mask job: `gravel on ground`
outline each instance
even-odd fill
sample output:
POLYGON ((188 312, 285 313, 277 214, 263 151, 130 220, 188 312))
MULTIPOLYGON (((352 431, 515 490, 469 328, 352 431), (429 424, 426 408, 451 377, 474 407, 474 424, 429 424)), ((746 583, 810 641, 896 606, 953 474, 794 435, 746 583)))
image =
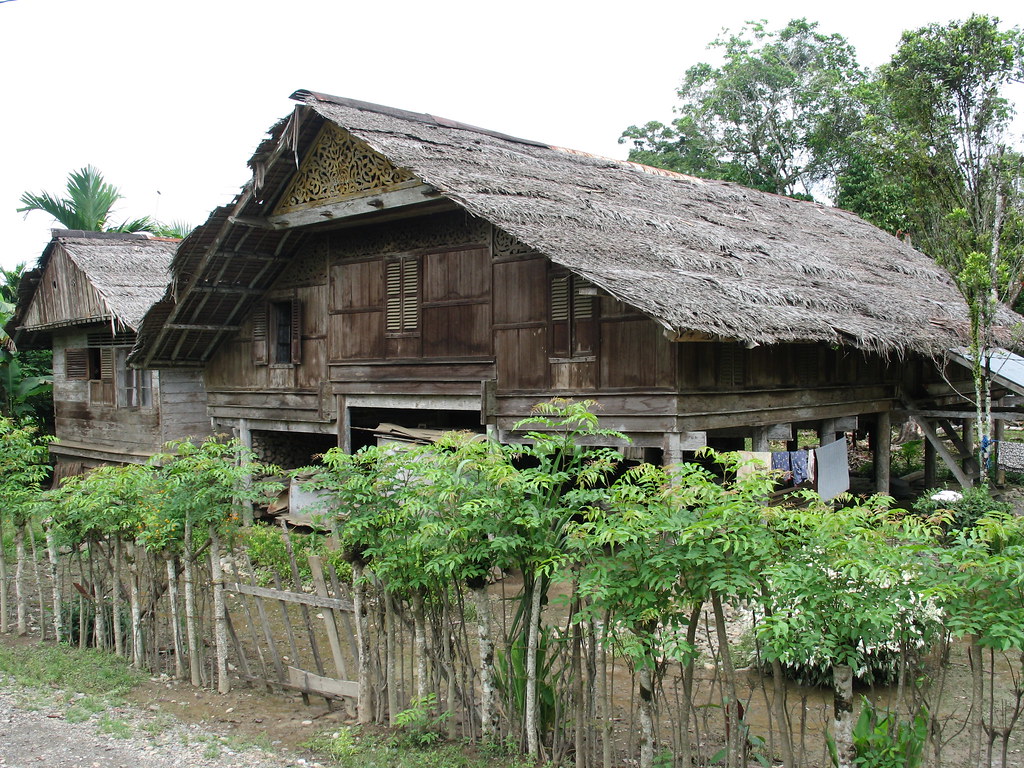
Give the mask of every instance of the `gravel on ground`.
POLYGON ((318 763, 291 753, 274 754, 258 747, 241 744, 203 726, 186 724, 162 712, 124 705, 85 708, 74 703, 89 698, 60 692, 21 688, 0 676, 0 765, 4 768, 28 768, 36 766, 59 768, 280 768, 296 766, 320 768, 318 763))

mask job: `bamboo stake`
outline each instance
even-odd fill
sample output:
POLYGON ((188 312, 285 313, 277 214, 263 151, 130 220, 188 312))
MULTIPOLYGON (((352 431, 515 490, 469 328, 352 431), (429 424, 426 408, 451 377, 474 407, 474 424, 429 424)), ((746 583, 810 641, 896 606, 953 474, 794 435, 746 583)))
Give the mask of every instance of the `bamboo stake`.
POLYGON ((90 546, 89 569, 89 575, 92 586, 91 592, 94 608, 93 625, 94 647, 98 649, 105 649, 106 636, 102 602, 102 589, 99 572, 95 565, 92 549, 90 546))
POLYGON ((165 564, 168 583, 168 595, 171 630, 174 652, 175 678, 180 679, 184 678, 184 664, 178 600, 177 575, 174 558, 171 554, 166 554, 165 564))
POLYGON ((40 576, 38 555, 34 531, 30 531, 30 538, 34 577, 37 593, 37 599, 39 611, 40 641, 46 641, 46 629, 47 623, 45 619, 45 598, 40 576))
POLYGON ((359 698, 357 706, 357 719, 360 724, 367 724, 373 721, 373 705, 371 692, 369 635, 366 612, 366 600, 363 565, 355 561, 352 565, 353 571, 353 600, 356 617, 356 627, 358 651, 358 673, 357 677, 359 694, 359 698))
POLYGON ((16 621, 18 636, 23 636, 27 634, 27 596, 24 583, 24 575, 26 555, 25 539, 25 526, 15 521, 16 566, 15 575, 16 621))
POLYGON ((8 593, 8 581, 9 577, 4 544, 5 515, 0 514, 0 633, 6 634, 9 630, 8 593))
POLYGON ((130 593, 131 627, 132 637, 131 649, 132 653, 132 660, 131 665, 136 668, 141 669, 143 665, 144 646, 142 632, 142 625, 140 583, 141 576, 139 558, 139 546, 137 541, 132 541, 131 548, 130 579, 129 585, 130 593))
POLYGON ((47 548, 50 570, 53 610, 53 623, 56 642, 60 644, 64 639, 62 628, 62 594, 58 568, 59 564, 55 533, 50 526, 46 532, 47 548))
POLYGON ((223 572, 220 554, 220 545, 219 534, 215 525, 209 525, 211 581, 213 592, 213 606, 217 672, 218 693, 225 694, 230 692, 230 683, 227 666, 228 646, 226 612, 223 585, 223 572))
POLYGON ((125 656, 124 641, 122 630, 122 623, 123 601, 121 579, 121 572, 123 565, 123 543, 119 537, 115 537, 113 544, 113 573, 112 596, 112 613, 115 654, 120 657, 125 656))
POLYGON ((192 543, 192 522, 186 518, 184 529, 184 579, 186 626, 186 634, 189 657, 190 680, 192 685, 196 687, 201 686, 201 660, 197 627, 195 586, 194 575, 194 557, 192 543))

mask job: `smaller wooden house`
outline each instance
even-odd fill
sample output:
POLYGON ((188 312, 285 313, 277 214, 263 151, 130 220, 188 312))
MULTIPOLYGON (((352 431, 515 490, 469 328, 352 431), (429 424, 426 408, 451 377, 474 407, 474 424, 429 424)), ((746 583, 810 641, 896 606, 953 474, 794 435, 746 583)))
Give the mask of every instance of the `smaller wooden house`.
POLYGON ((104 463, 143 462, 170 440, 211 433, 203 382, 197 372, 188 370, 158 371, 128 367, 126 360, 142 317, 163 294, 169 279, 168 268, 179 241, 134 234, 87 232, 55 229, 35 268, 24 275, 9 331, 20 348, 53 348, 53 388, 56 442, 50 448, 58 464, 58 474, 104 463))

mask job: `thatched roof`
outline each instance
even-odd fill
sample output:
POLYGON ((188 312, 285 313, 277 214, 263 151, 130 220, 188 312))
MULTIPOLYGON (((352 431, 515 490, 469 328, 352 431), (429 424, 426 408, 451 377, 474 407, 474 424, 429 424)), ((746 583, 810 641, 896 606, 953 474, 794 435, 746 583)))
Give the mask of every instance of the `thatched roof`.
POLYGON ((31 334, 51 327, 105 321, 115 328, 137 330, 147 312, 166 290, 170 276, 169 267, 179 241, 175 239, 155 238, 140 234, 106 233, 53 229, 52 237, 34 269, 25 273, 20 284, 18 302, 11 324, 18 332, 31 334), (40 282, 54 258, 66 258, 70 265, 63 268, 78 271, 86 278, 88 285, 77 285, 77 277, 63 288, 74 287, 74 292, 60 299, 62 311, 60 320, 49 317, 49 322, 33 321, 32 301, 42 292, 51 290, 40 282))
MULTIPOLYGON (((679 338, 692 334, 761 344, 826 341, 897 356, 910 352, 935 355, 966 342, 967 308, 948 274, 922 253, 846 211, 748 189, 732 183, 704 180, 548 146, 425 115, 300 90, 292 96, 302 104, 293 115, 277 124, 251 160, 255 180, 231 206, 215 212, 205 228, 184 243, 173 270, 204 280, 217 272, 218 255, 201 250, 208 245, 226 254, 245 228, 231 223, 269 211, 295 169, 295 162, 325 119, 336 124, 461 207, 650 316, 679 338)), ((217 337, 179 339, 164 332, 158 350, 151 345, 161 318, 156 307, 139 338, 150 335, 148 359, 166 359, 172 345, 181 361, 208 356, 217 337)), ((278 255, 284 234, 270 230, 245 243, 278 255)), ((162 317, 177 313, 168 294, 162 317)), ((1020 318, 1006 311, 1000 321, 1013 326, 1020 318)), ((237 302, 223 311, 237 318, 240 307, 237 302)))

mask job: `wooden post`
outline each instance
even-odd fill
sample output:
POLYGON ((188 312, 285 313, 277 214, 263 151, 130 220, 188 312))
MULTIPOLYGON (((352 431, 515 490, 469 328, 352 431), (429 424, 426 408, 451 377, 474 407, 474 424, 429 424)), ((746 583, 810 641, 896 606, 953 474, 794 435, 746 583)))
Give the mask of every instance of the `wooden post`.
POLYGON ((1005 422, 1001 417, 994 420, 994 430, 993 437, 995 444, 990 451, 990 455, 994 471, 995 485, 1002 486, 1006 484, 1005 470, 1000 467, 999 462, 999 452, 1001 444, 1004 438, 1005 422))
POLYGON ((754 426, 752 432, 752 451, 757 452, 766 452, 770 451, 769 430, 769 426, 754 426))
POLYGON ((962 464, 963 471, 966 476, 972 480, 981 478, 981 473, 979 470, 975 478, 975 468, 979 466, 976 458, 975 423, 975 419, 963 419, 961 423, 962 429, 962 438, 964 445, 962 464))
POLYGON ((874 467, 876 492, 882 494, 888 495, 890 491, 890 471, 892 431, 891 414, 888 410, 877 414, 874 429, 873 462, 874 467))
MULTIPOLYGON (((239 419, 237 431, 239 441, 248 452, 252 452, 252 434, 248 423, 248 419, 243 418, 239 419)), ((253 524, 253 501, 244 501, 242 504, 243 524, 248 527, 253 524)), ((248 475, 243 478, 243 484, 248 487, 252 481, 251 475, 248 475)))
POLYGON ((347 398, 340 394, 337 399, 337 443, 344 453, 348 454, 352 454, 351 423, 351 412, 347 405, 347 398))
POLYGON ((936 449, 930 440, 924 438, 924 484, 926 489, 932 489, 936 487, 937 483, 937 454, 936 449))
POLYGON ((837 440, 837 419, 825 419, 820 422, 818 427, 819 441, 822 446, 829 444, 837 440))

